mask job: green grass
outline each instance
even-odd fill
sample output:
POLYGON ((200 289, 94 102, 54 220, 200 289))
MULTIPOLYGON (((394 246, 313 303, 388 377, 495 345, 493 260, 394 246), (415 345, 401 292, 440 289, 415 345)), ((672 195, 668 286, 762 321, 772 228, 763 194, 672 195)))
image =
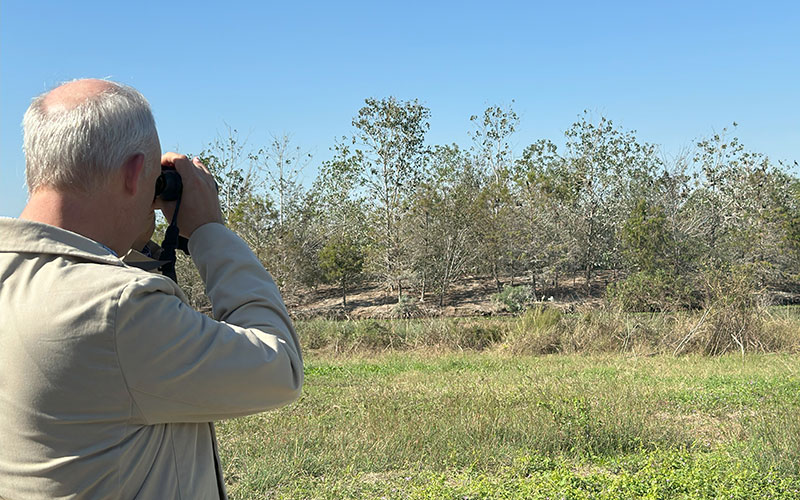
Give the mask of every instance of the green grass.
POLYGON ((787 353, 682 357, 660 356, 644 357, 621 354, 587 355, 515 356, 500 348, 494 350, 432 353, 420 350, 339 356, 317 352, 307 354, 305 391, 298 402, 284 409, 218 424, 222 460, 232 499, 269 498, 521 498, 800 498, 800 356, 787 353))

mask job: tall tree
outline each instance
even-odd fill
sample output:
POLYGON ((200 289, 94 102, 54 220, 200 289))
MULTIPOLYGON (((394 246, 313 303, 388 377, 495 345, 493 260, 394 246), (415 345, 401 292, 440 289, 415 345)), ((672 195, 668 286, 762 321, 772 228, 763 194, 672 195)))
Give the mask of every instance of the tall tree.
POLYGON ((573 247, 579 252, 574 256, 576 268, 583 270, 586 290, 589 291, 596 270, 618 268, 621 264, 619 234, 622 222, 635 204, 636 194, 646 192, 652 184, 660 164, 652 146, 638 142, 634 132, 626 132, 615 126, 611 120, 601 116, 595 123, 586 113, 567 131, 566 177, 567 187, 561 191, 569 195, 572 219, 569 224, 573 247))
POLYGON ((312 201, 301 184, 300 177, 304 168, 311 159, 311 155, 303 152, 299 146, 292 145, 291 138, 287 133, 280 136, 273 135, 268 146, 260 149, 253 155, 256 160, 265 190, 274 208, 274 225, 270 234, 270 254, 268 259, 271 269, 284 293, 293 293, 304 283, 308 281, 309 275, 307 267, 316 259, 313 250, 315 236, 308 231, 312 223, 309 217, 314 213, 306 204, 312 201))
POLYGON ((437 292, 439 307, 443 306, 445 294, 456 280, 461 278, 475 257, 475 224, 476 206, 475 193, 480 187, 469 157, 455 145, 434 147, 429 159, 425 179, 419 184, 414 196, 409 221, 412 238, 413 266, 419 278, 421 301, 429 287, 437 292))
POLYGON ((524 150, 520 159, 515 162, 513 176, 515 183, 522 228, 524 236, 519 241, 525 261, 525 269, 529 274, 534 296, 539 284, 539 275, 548 272, 552 277, 552 286, 557 288, 559 274, 563 272, 567 263, 568 247, 567 230, 565 226, 570 194, 567 190, 569 185, 566 181, 564 160, 558 153, 556 145, 548 140, 539 140, 529 146, 524 150))
POLYGON ((424 139, 429 127, 430 110, 416 101, 401 101, 393 97, 378 100, 371 98, 367 99, 352 123, 356 130, 353 140, 356 150, 354 156, 359 162, 361 183, 367 190, 369 202, 374 209, 377 221, 374 238, 377 252, 377 269, 389 286, 397 292, 398 301, 403 292, 403 284, 409 273, 406 236, 402 230, 401 220, 407 207, 407 200, 419 179, 422 164, 425 154, 424 139))
POLYGON ((517 239, 512 222, 514 206, 510 189, 510 172, 513 162, 512 149, 509 141, 515 131, 519 121, 518 117, 511 107, 491 106, 486 109, 481 117, 474 115, 470 118, 474 127, 471 135, 473 142, 473 156, 477 169, 484 173, 485 179, 479 197, 483 207, 483 217, 478 223, 482 260, 494 279, 497 290, 501 290, 500 275, 506 271, 506 265, 513 258, 514 244, 517 239))

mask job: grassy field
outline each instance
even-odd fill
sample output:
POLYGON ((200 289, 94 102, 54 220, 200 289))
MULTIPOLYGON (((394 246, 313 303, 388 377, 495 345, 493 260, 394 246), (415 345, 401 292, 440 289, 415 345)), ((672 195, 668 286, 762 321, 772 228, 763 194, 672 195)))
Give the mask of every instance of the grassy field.
POLYGON ((560 498, 800 498, 800 356, 791 353, 708 356, 635 355, 630 353, 594 354, 517 355, 498 347, 479 351, 417 349, 337 355, 326 351, 309 351, 306 356, 306 383, 302 398, 289 408, 219 423, 218 431, 229 494, 232 499, 276 498, 497 499, 560 498))

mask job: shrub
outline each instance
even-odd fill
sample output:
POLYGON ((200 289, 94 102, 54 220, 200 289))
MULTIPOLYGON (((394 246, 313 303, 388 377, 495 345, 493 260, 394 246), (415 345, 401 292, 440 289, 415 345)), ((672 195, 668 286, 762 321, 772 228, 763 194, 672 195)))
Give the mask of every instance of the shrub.
POLYGON ((392 307, 392 317, 396 318, 405 319, 415 318, 422 316, 421 311, 417 304, 417 301, 412 297, 408 295, 401 295, 397 303, 392 307))
POLYGON ((497 325, 479 321, 462 325, 460 333, 457 338, 457 343, 456 347, 470 349, 485 349, 501 341, 504 337, 503 330, 497 325))
POLYGON ((499 305, 502 310, 513 313, 517 313, 525 309, 532 299, 531 289, 527 286, 505 286, 501 292, 492 295, 492 301, 499 305))
POLYGON ((685 279, 662 270, 642 271, 631 275, 621 282, 610 284, 606 292, 606 298, 611 302, 626 311, 635 312, 655 312, 672 311, 689 308, 696 305, 697 298, 690 285, 685 279))
POLYGON ((764 330, 764 315, 766 308, 761 299, 764 295, 759 293, 753 273, 748 267, 727 268, 706 270, 703 275, 706 302, 705 307, 708 312, 707 329, 707 336, 704 350, 706 354, 716 355, 735 350, 742 352, 746 350, 768 351, 770 346, 763 343, 768 340, 764 330))

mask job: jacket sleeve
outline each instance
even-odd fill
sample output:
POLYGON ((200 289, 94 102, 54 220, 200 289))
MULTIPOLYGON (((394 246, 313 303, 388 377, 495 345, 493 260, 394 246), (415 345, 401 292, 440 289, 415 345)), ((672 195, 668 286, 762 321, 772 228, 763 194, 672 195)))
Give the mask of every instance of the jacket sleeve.
POLYGON ((196 230, 189 243, 191 254, 206 286, 206 292, 213 306, 213 319, 192 309, 181 300, 182 293, 169 279, 154 275, 143 276, 123 289, 117 308, 115 327, 118 359, 133 402, 132 414, 146 424, 173 422, 203 422, 255 413, 289 403, 299 397, 303 379, 303 364, 298 339, 276 285, 267 271, 240 238, 220 224, 207 224, 196 230))

